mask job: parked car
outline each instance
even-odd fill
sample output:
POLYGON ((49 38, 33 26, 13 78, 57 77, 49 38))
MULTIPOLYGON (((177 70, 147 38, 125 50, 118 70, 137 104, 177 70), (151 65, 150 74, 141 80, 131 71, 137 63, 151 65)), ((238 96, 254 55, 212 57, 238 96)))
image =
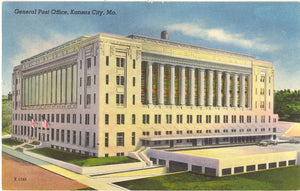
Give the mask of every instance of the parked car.
POLYGON ((288 141, 291 143, 299 144, 300 142, 300 141, 299 141, 295 139, 292 139, 288 141))
POLYGON ((257 144, 260 146, 277 145, 278 143, 278 141, 276 140, 262 140, 257 144))
POLYGON ((260 146, 268 146, 269 144, 270 143, 266 140, 261 140, 263 141, 259 141, 258 144, 260 146))

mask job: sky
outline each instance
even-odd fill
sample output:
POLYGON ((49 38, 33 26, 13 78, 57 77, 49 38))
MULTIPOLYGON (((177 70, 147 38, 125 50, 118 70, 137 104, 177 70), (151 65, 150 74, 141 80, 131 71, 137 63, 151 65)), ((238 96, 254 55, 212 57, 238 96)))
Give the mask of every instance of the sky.
POLYGON ((3 2, 2 7, 2 94, 7 94, 11 89, 11 79, 13 67, 20 64, 20 61, 46 50, 83 35, 89 35, 101 32, 127 36, 131 34, 136 34, 160 38, 160 32, 166 29, 169 33, 169 40, 207 47, 252 55, 259 59, 272 62, 275 72, 275 90, 287 89, 296 90, 300 89, 300 2, 248 2, 244 3, 238 2, 190 2, 186 3, 180 2, 54 2, 3 2), (90 11, 90 15, 71 14, 71 10, 78 11, 90 11), (36 14, 19 14, 19 10, 36 10, 36 14), (100 15, 92 14, 93 10, 106 12, 112 10, 111 14, 100 15), (49 14, 38 14, 39 10, 45 11, 49 10, 49 14), (67 15, 53 13, 67 10, 67 15))

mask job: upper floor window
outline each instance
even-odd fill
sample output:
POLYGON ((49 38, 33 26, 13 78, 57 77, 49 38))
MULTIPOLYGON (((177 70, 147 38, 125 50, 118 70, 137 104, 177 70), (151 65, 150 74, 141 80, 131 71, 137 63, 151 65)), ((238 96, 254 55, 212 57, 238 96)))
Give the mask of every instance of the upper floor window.
POLYGON ((109 66, 109 56, 106 56, 106 66, 109 66))
POLYGON ((125 58, 116 58, 116 66, 119 67, 124 67, 125 63, 125 58))
POLYGON ((91 84, 91 76, 87 76, 87 86, 90 86, 91 84))
POLYGON ((124 76, 116 76, 116 84, 119 85, 124 85, 125 80, 124 76))
POLYGON ((91 68, 91 58, 88 58, 87 61, 87 68, 91 68))

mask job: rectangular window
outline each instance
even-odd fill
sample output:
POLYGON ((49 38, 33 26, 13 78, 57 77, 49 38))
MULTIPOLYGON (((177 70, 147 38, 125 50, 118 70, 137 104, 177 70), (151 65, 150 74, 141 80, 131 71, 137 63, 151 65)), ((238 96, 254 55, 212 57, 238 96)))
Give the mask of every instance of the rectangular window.
POLYGON ((96 94, 94 92, 94 104, 96 104, 96 94))
POLYGON ((105 97, 106 103, 107 104, 109 104, 109 96, 107 92, 106 94, 106 99, 105 97))
POLYGON ((116 104, 122 104, 120 105, 124 104, 124 94, 116 94, 116 104))
POLYGON ((132 98, 132 104, 135 105, 135 95, 133 95, 132 98))
POLYGON ((88 69, 91 68, 91 58, 88 58, 87 61, 87 67, 88 69))
POLYGON ((220 115, 215 115, 215 123, 220 123, 220 115))
POLYGON ((117 135, 117 146, 124 146, 124 132, 118 132, 117 135))
POLYGON ((65 119, 65 115, 63 114, 61 114, 61 123, 64 123, 65 119))
POLYGON ((64 142, 64 130, 61 130, 61 141, 64 142))
POLYGON ((244 123, 244 116, 242 115, 239 116, 240 120, 239 118, 240 123, 244 123))
POLYGON ((94 75, 94 84, 96 84, 96 75, 94 75))
POLYGON ((197 115, 197 123, 202 123, 202 115, 197 115))
POLYGON ((228 123, 228 115, 224 115, 223 118, 223 123, 228 123))
POLYGON ((56 141, 59 141, 59 129, 56 129, 56 141))
POLYGON ((82 78, 80 76, 80 83, 79 84, 81 88, 82 85, 82 78))
POLYGON ((79 145, 81 145, 81 131, 79 131, 79 145))
POLYGON ((51 139, 53 142, 54 138, 54 130, 55 129, 51 128, 51 139))
POLYGON ((109 145, 109 133, 105 133, 105 147, 108 147, 109 145))
POLYGON ((59 123, 59 114, 56 114, 56 122, 59 123))
POLYGON ((134 147, 135 143, 135 132, 132 132, 132 144, 134 147))
POLYGON ((54 118, 55 115, 53 114, 51 114, 51 122, 54 122, 55 121, 54 118))
POLYGON ((133 69, 135 69, 136 65, 135 59, 133 59, 133 69))
POLYGON ((88 147, 89 145, 89 132, 86 132, 85 135, 85 146, 88 147))
POLYGON ((123 114, 117 114, 117 124, 124 124, 125 122, 125 115, 123 114))
POLYGON ((232 123, 236 123, 236 115, 232 115, 232 123))
POLYGON ((80 95, 80 104, 81 106, 82 99, 82 95, 80 95))
POLYGON ((89 125, 89 114, 85 114, 85 124, 88 125, 89 125))
POLYGON ((119 67, 124 67, 125 65, 125 58, 116 58, 116 66, 119 67))
POLYGON ((106 75, 106 83, 108 86, 109 82, 109 75, 106 75))
POLYGON ((136 118, 135 114, 132 114, 132 124, 135 124, 136 122, 136 118))
POLYGON ((123 85, 124 85, 125 81, 125 80, 124 76, 120 76, 120 84, 123 85))
POLYGON ((135 77, 133 77, 133 86, 135 86, 135 77))
POLYGON ((67 123, 70 123, 70 118, 71 118, 69 113, 68 115, 67 113, 67 123))
POLYGON ((211 123, 211 115, 206 115, 206 123, 211 123))
POLYGON ((73 124, 76 124, 76 114, 73 114, 73 124))
POLYGON ((120 76, 116 76, 116 85, 120 85, 120 76))
POLYGON ((97 147, 96 146, 96 133, 93 133, 93 148, 97 147))
POLYGON ((91 86, 91 76, 87 76, 87 86, 91 86))
POLYGON ((106 66, 109 66, 109 56, 106 56, 106 66))
POLYGON ((96 125, 96 114, 94 114, 94 119, 93 122, 94 120, 94 125, 96 125))
POLYGON ((105 114, 105 124, 108 125, 109 123, 109 115, 107 114, 105 114))
POLYGON ((80 122, 79 122, 81 125, 82 121, 82 115, 80 113, 80 122))
POLYGON ((167 114, 166 116, 166 120, 167 124, 171 124, 172 122, 172 115, 171 114, 167 114))
POLYGON ((85 104, 90 105, 91 103, 91 94, 87 94, 87 103, 85 104))
POLYGON ((161 124, 161 115, 155 115, 154 118, 155 116, 154 121, 154 123, 157 124, 161 124))
POLYGON ((70 130, 67 130, 67 143, 71 142, 70 141, 70 130))
POLYGON ((73 144, 76 144, 76 131, 73 131, 73 144))
POLYGON ((149 124, 150 118, 148 114, 143 114, 143 124, 149 124))

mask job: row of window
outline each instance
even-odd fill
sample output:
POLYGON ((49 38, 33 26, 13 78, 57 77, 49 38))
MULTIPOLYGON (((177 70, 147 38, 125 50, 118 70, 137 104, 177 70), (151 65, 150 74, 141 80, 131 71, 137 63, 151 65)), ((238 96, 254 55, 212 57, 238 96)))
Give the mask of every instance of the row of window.
MULTIPOLYGON (((70 123, 72 122, 74 124, 78 123, 77 120, 77 114, 14 114, 13 116, 12 114, 13 120, 29 121, 33 119, 35 122, 40 121, 47 120, 48 122, 65 123, 70 123)), ((88 125, 91 123, 90 120, 90 115, 94 116, 93 117, 93 124, 96 125, 97 121, 97 115, 95 114, 79 114, 79 124, 82 124, 84 119, 84 124, 88 125)))
MULTIPOLYGON (((243 123, 247 122, 248 123, 252 123, 252 116, 248 115, 247 114, 246 122, 244 116, 245 115, 239 115, 239 123, 243 123)), ((117 114, 117 124, 125 124, 125 114, 117 114)), ((161 124, 162 122, 162 115, 160 114, 155 114, 153 123, 156 124, 161 124)), ((142 120, 143 124, 150 124, 150 115, 148 114, 143 114, 142 116, 142 120)), ((176 115, 176 120, 177 124, 183 124, 183 115, 176 115)), ((193 115, 187 115, 186 119, 186 123, 188 124, 192 124, 193 122, 193 115)), ((172 115, 170 114, 166 114, 166 123, 168 124, 172 124, 172 115)), ((205 115, 206 118, 205 123, 212 123, 212 115, 205 115)), ((229 115, 223 115, 223 123, 229 123, 229 115)), ((109 117, 110 115, 109 114, 105 114, 105 124, 109 125, 110 123, 109 117)), ((217 123, 220 123, 221 116, 219 115, 215 115, 214 117, 215 121, 213 122, 217 123)), ((196 115, 196 122, 198 123, 202 123, 202 115, 196 115)), ((233 123, 237 123, 237 116, 232 114, 231 118, 231 122, 233 123)), ((136 124, 136 115, 132 113, 132 124, 136 124)), ((261 116, 261 123, 266 123, 265 116, 261 116)), ((255 123, 259 122, 258 121, 258 117, 256 115, 255 117, 255 123)), ((271 116, 269 116, 269 123, 271 123, 271 116)), ((274 118, 273 122, 276 122, 276 118, 274 118)))
MULTIPOLYGON (((126 67, 125 66, 126 61, 125 58, 121 58, 117 57, 116 60, 116 67, 122 68, 126 67)), ((110 59, 109 56, 106 56, 106 66, 109 66, 110 62, 109 64, 110 59)), ((135 69, 136 67, 136 63, 135 59, 133 59, 132 64, 132 68, 135 69)))
MULTIPOLYGON (((209 129, 204 131, 200 130, 195 130, 197 131, 193 132, 193 130, 186 130, 186 134, 191 134, 195 133, 196 132, 197 134, 208 133, 208 134, 213 132, 216 133, 221 133, 237 132, 237 129, 231 129, 230 131, 227 129, 223 129, 223 131, 221 131, 218 129, 214 129, 213 131, 209 129)), ((238 132, 252 132, 252 129, 248 128, 249 129, 239 129, 238 132)), ((162 131, 154 131, 154 135, 157 136, 158 136, 162 135, 162 131)), ((143 131, 142 134, 144 136, 150 136, 150 132, 148 131, 143 131)), ((172 135, 173 133, 173 131, 165 131, 165 135, 172 135)), ((177 130, 176 133, 178 135, 182 135, 183 133, 183 131, 181 130, 177 130)), ((276 128, 273 128, 273 130, 270 128, 268 128, 268 131, 271 132, 271 131, 276 132, 276 128)), ((260 128, 261 133, 262 132, 266 131, 266 128, 260 128)), ((259 131, 259 128, 255 128, 254 131, 257 132, 259 131)))

